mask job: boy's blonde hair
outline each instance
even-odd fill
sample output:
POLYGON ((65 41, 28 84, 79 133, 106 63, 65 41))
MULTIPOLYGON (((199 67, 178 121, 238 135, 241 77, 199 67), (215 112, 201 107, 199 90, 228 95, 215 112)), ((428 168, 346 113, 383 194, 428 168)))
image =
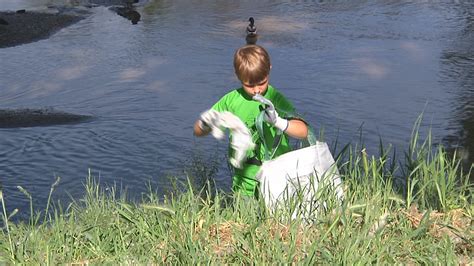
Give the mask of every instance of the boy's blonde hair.
POLYGON ((269 75, 271 66, 270 57, 266 50, 262 47, 258 45, 246 45, 236 50, 234 57, 234 66, 235 72, 238 78, 242 83, 254 85, 259 83, 263 81, 269 75))

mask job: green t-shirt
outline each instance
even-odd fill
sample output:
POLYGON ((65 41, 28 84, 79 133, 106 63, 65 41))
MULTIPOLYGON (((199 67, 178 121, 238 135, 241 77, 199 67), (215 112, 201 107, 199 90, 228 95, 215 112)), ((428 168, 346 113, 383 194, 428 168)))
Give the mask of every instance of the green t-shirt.
MULTIPOLYGON (((211 108, 219 112, 227 111, 232 113, 241 119, 244 124, 249 128, 253 141, 256 145, 254 150, 248 151, 247 158, 252 158, 248 162, 244 163, 242 169, 234 168, 233 185, 233 189, 246 195, 254 195, 258 181, 254 178, 260 167, 253 162, 257 161, 263 161, 265 157, 265 148, 259 136, 256 125, 256 119, 260 113, 264 108, 263 104, 253 100, 242 88, 231 91, 224 96, 211 108)), ((270 85, 263 96, 272 102, 280 117, 285 118, 289 118, 289 114, 294 114, 295 111, 293 106, 283 95, 270 85)), ((278 130, 268 123, 263 122, 263 130, 266 144, 270 148, 272 148, 278 130)), ((273 158, 278 156, 291 150, 288 138, 285 134, 281 134, 281 142, 274 154, 273 158)), ((232 156, 232 151, 229 147, 229 156, 232 156)))

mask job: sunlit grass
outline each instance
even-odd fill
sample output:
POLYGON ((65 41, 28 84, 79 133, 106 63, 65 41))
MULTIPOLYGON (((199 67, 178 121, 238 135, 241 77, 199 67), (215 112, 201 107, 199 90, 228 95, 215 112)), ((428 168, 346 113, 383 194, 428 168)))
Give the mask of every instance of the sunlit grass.
POLYGON ((209 182, 203 187, 196 187, 192 181, 184 184, 185 191, 167 194, 164 198, 151 190, 138 202, 128 201, 125 196, 114 188, 102 188, 90 174, 86 181, 84 197, 64 208, 50 204, 56 183, 51 188, 48 205, 43 212, 34 210, 30 194, 22 188, 18 188, 30 199, 31 218, 26 222, 12 223, 10 218, 16 213, 8 214, 3 195, 0 190, 3 227, 0 236, 0 262, 32 264, 88 264, 109 263, 144 264, 194 264, 198 263, 227 264, 279 263, 320 264, 452 264, 472 262, 473 246, 473 221, 472 185, 468 184, 469 173, 463 173, 458 158, 449 156, 443 147, 432 145, 430 136, 422 142, 415 129, 410 147, 402 160, 395 158, 395 154, 381 144, 379 155, 369 155, 362 147, 347 145, 337 157, 345 188, 345 199, 341 206, 334 205, 310 221, 302 219, 288 220, 293 210, 284 208, 272 215, 266 210, 262 201, 228 195, 215 189, 209 182), (403 186, 393 184, 398 180, 404 180, 403 186))

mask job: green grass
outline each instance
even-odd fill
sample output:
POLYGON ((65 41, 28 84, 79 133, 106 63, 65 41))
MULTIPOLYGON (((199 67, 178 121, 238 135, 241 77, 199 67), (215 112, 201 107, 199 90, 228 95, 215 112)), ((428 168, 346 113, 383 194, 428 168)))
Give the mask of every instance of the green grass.
MULTIPOLYGON (((86 192, 83 198, 63 207, 51 204, 51 196, 58 181, 52 186, 46 210, 38 213, 30 203, 31 216, 28 221, 13 223, 9 221, 15 213, 7 214, 3 195, 0 190, 3 228, 0 232, 0 263, 45 264, 98 264, 107 263, 138 264, 211 264, 296 263, 305 265, 324 264, 446 264, 473 263, 473 187, 468 183, 469 173, 463 173, 458 159, 449 155, 442 146, 432 146, 430 137, 421 143, 416 129, 410 147, 400 162, 390 150, 380 145, 380 154, 375 156, 356 146, 347 145, 337 157, 345 188, 345 200, 341 206, 334 206, 310 223, 300 219, 288 221, 292 208, 270 215, 261 201, 229 195, 214 189, 209 183, 203 188, 196 188, 190 181, 182 192, 170 193, 164 197, 150 191, 140 202, 132 202, 114 188, 102 188, 90 174, 85 184, 86 192), (394 185, 395 181, 402 179, 406 185, 394 185)), ((33 202, 30 194, 22 188, 18 188, 33 202)))

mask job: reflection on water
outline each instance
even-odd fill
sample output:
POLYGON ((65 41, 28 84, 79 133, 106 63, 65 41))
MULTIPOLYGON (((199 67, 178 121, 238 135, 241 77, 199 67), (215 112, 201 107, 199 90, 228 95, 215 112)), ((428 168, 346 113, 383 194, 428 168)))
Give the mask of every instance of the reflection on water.
MULTIPOLYGON (((259 36, 258 43, 266 47, 272 57, 271 83, 291 99, 309 123, 318 130, 324 127, 327 142, 332 142, 338 137, 339 144, 359 140, 359 128, 363 125, 363 140, 371 154, 377 151, 379 137, 399 149, 406 147, 415 120, 422 111, 425 117, 424 132, 431 126, 436 141, 464 147, 466 164, 472 163, 474 154, 473 87, 473 5, 468 3, 413 1, 331 1, 318 3, 307 1, 186 1, 148 0, 135 5, 141 21, 134 25, 107 7, 93 7, 91 16, 42 41, 0 50, 0 105, 4 108, 34 108, 51 107, 69 112, 92 115, 98 119, 86 124, 35 128, 1 129, 0 178, 10 206, 27 210, 28 202, 15 187, 21 185, 32 193, 40 207, 46 202, 50 185, 59 174, 62 178, 55 195, 67 202, 69 194, 76 198, 82 195, 82 184, 89 169, 105 183, 128 187, 130 194, 140 194, 149 179, 163 193, 170 185, 167 176, 174 175, 184 179, 190 163, 203 160, 189 159, 196 154, 215 154, 209 161, 221 163, 215 177, 218 187, 229 189, 230 180, 225 159, 226 144, 217 142, 211 138, 195 139, 192 135, 192 124, 199 114, 232 88, 239 86, 232 69, 232 59, 235 49, 244 44, 249 17, 255 18, 259 36)), ((1 8, 12 10, 46 5, 52 2, 27 0, 11 1, 0 0, 1 8)))
MULTIPOLYGON (((454 17, 457 18, 456 30, 452 35, 447 46, 442 52, 441 61, 443 68, 441 73, 442 77, 442 83, 445 84, 447 89, 456 96, 456 101, 452 108, 453 112, 453 117, 450 130, 454 132, 444 138, 451 147, 456 148, 459 157, 462 158, 466 169, 468 170, 474 162, 474 46, 472 45, 474 42, 474 2, 452 10, 454 17)), ((474 173, 472 173, 471 180, 473 179, 474 173)))

